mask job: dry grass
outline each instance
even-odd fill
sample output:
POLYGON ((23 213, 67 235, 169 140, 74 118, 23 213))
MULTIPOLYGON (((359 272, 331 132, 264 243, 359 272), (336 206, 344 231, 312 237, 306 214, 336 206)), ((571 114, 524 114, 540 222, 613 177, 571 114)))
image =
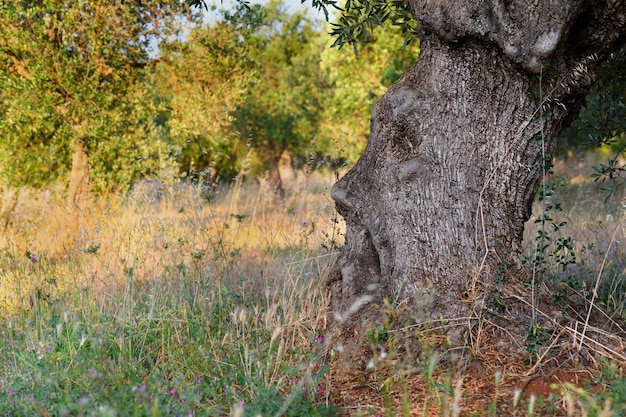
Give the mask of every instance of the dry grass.
MULTIPOLYGON (((132 407, 144 380, 168 381, 178 375, 188 382, 185 405, 220 415, 229 412, 233 403, 246 403, 249 410, 296 407, 306 408, 294 393, 309 392, 310 400, 322 394, 316 351, 322 347, 316 340, 324 331, 328 299, 323 279, 343 233, 334 218, 332 205, 327 196, 328 179, 311 176, 285 200, 278 200, 274 193, 255 184, 236 183, 219 191, 181 184, 168 186, 155 182, 141 183, 129 195, 96 200, 80 218, 69 217, 53 193, 23 192, 1 245, 0 272, 0 327, 9 327, 16 336, 0 344, 5 364, 26 363, 19 351, 28 352, 31 345, 44 352, 39 366, 53 369, 50 381, 77 379, 77 374, 92 375, 99 366, 93 360, 75 361, 76 345, 109 346, 93 355, 116 355, 115 370, 109 372, 108 396, 85 392, 60 404, 46 393, 24 388, 23 399, 34 396, 36 406, 57 414, 62 407, 78 407, 80 395, 87 396, 96 409, 111 398, 132 407), (65 327, 79 329, 73 334, 78 340, 60 341, 65 327), (59 368, 59 355, 73 358, 59 368), (199 378, 211 381, 198 389, 199 378), (118 373, 137 376, 119 380, 118 373), (196 400, 202 389, 210 393, 196 400)), ((17 389, 31 370, 0 363, 0 401, 16 398, 17 389)), ((157 382, 160 392, 182 392, 183 387, 172 388, 171 382, 157 382)), ((146 414, 170 415, 163 411, 144 404, 146 414)), ((13 403, 27 411, 34 406, 27 401, 13 403)))
MULTIPOLYGON (((52 193, 23 190, 6 234, 0 238, 0 248, 12 256, 21 257, 28 252, 53 268, 57 277, 55 285, 60 289, 88 286, 97 292, 115 292, 125 287, 127 275, 131 272, 136 282, 149 283, 168 273, 208 276, 218 275, 233 282, 245 280, 250 287, 259 286, 272 277, 290 273, 300 267, 298 259, 305 252, 325 266, 332 257, 332 252, 321 248, 339 245, 342 234, 326 191, 329 185, 326 178, 308 177, 307 190, 295 190, 290 198, 279 202, 274 193, 255 184, 238 184, 218 190, 211 190, 183 184, 169 186, 153 181, 141 183, 127 196, 108 196, 104 199, 98 198, 78 219, 69 215, 60 200, 52 193)), ((32 288, 26 288, 24 280, 13 278, 4 283, 20 281, 20 292, 26 292, 44 284, 31 275, 32 288)), ((26 300, 5 286, 3 296, 23 306, 26 300)), ((11 275, 27 273, 23 270, 3 271, 11 275)))
MULTIPOLYGON (((0 316, 3 324, 19 330, 20 338, 5 340, 0 350, 5 360, 20 361, 19 350, 29 343, 46 348, 63 345, 51 323, 55 315, 77 320, 101 346, 111 342, 121 354, 115 371, 128 376, 127 362, 149 363, 150 370, 112 381, 107 395, 117 398, 124 389, 135 395, 153 375, 170 382, 177 368, 187 382, 214 376, 232 391, 213 391, 212 384, 203 398, 184 399, 209 415, 254 415, 279 415, 297 402, 294 396, 312 388, 311 401, 338 406, 343 415, 465 416, 588 415, 609 416, 602 393, 622 371, 615 363, 624 360, 623 338, 588 322, 589 313, 607 312, 607 323, 624 315, 625 273, 622 196, 603 203, 604 195, 589 183, 568 184, 558 193, 563 209, 557 216, 569 223, 557 233, 572 238, 578 261, 564 270, 553 262, 548 269, 565 296, 589 301, 569 322, 528 357, 502 357, 497 349, 498 335, 488 323, 481 323, 467 352, 477 359, 459 366, 435 355, 422 355, 410 365, 393 346, 374 353, 372 368, 347 375, 337 368, 339 362, 332 360, 330 371, 322 377, 316 354, 325 325, 328 296, 323 280, 344 234, 327 192, 332 180, 316 176, 302 177, 289 198, 279 201, 271 191, 257 184, 236 182, 217 191, 183 184, 165 185, 156 181, 140 183, 126 196, 110 196, 94 201, 79 218, 69 216, 56 192, 23 191, 6 233, 0 240, 0 316), (272 412, 266 411, 256 380, 269 392, 278 391, 285 396, 272 412), (599 352, 585 365, 566 359, 578 352, 599 352), (294 379, 309 384, 301 392, 293 389, 294 379), (548 371, 555 357, 567 365, 548 371), (537 400, 533 394, 549 396, 554 391, 554 400, 537 400), (107 342, 106 332, 116 335, 107 342)), ((71 372, 91 374, 93 363, 78 364, 76 348, 72 345, 54 354, 72 357, 56 377, 72 380, 71 372)), ((21 374, 0 365, 0 393, 21 374)), ((527 228, 528 255, 532 255, 535 226, 531 220, 527 228)), ((53 399, 41 394, 38 406, 56 413, 53 399)), ((145 408, 145 413, 168 415, 163 409, 145 408)))

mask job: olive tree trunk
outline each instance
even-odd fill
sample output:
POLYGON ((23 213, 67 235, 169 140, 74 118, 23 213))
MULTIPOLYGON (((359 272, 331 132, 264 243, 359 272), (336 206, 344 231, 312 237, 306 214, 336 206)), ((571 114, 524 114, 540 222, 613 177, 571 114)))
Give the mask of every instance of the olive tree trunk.
POLYGON ((73 214, 78 216, 82 215, 85 208, 88 196, 89 186, 90 171, 87 148, 81 140, 74 140, 72 143, 73 153, 71 170, 68 189, 67 200, 68 210, 73 214))
POLYGON ((19 200, 19 196, 21 189, 20 187, 12 192, 8 190, 1 190, 3 191, 0 195, 2 198, 2 204, 0 214, 0 236, 6 236, 8 228, 13 216, 17 206, 19 200))
MULTIPOLYGON (((505 282, 513 288, 526 275, 520 260, 524 224, 529 218, 537 184, 542 176, 544 159, 550 157, 560 131, 575 117, 591 85, 598 65, 625 41, 626 0, 570 0, 533 1, 529 0, 408 0, 420 27, 421 53, 416 63, 373 108, 369 144, 359 161, 330 191, 347 226, 346 244, 328 280, 331 290, 331 335, 345 343, 362 342, 367 327, 381 323, 380 306, 384 299, 409 306, 414 321, 441 320, 445 322, 470 316, 477 306, 483 308, 488 290, 505 282)), ((504 313, 514 324, 526 318, 509 311, 504 313)))

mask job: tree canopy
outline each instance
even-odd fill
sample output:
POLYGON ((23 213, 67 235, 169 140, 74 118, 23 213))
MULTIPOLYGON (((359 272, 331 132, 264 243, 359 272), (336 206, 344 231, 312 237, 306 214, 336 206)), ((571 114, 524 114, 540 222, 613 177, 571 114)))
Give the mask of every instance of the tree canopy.
POLYGON ((0 54, 0 157, 4 162, 0 173, 6 184, 19 187, 25 185, 40 187, 66 180, 72 168, 72 154, 85 152, 92 191, 125 190, 134 182, 168 168, 176 178, 196 178, 202 175, 224 178, 236 176, 244 162, 255 176, 270 170, 275 177, 277 161, 286 150, 302 165, 308 160, 355 162, 367 139, 369 128, 366 116, 387 87, 415 60, 417 44, 404 49, 404 37, 397 31, 380 32, 378 42, 361 46, 360 55, 330 47, 329 28, 300 13, 289 15, 278 1, 264 6, 240 3, 235 9, 219 11, 221 18, 203 24, 184 2, 103 3, 95 0, 68 4, 51 1, 2 3, 0 54), (357 74, 363 79, 359 84, 350 79, 357 74))
MULTIPOLYGON (((0 153, 3 182, 15 186, 44 186, 68 178, 76 143, 87 151, 93 191, 124 190, 141 178, 157 174, 167 166, 176 178, 194 178, 204 174, 226 178, 236 176, 245 160, 254 175, 273 170, 283 150, 291 152, 300 165, 309 160, 355 163, 365 147, 369 134, 369 115, 375 101, 413 64, 419 51, 416 21, 410 17, 405 2, 385 1, 312 2, 312 6, 328 13, 329 26, 316 22, 302 14, 288 15, 276 1, 264 6, 238 2, 234 9, 220 11, 220 19, 203 24, 198 19, 198 10, 187 6, 205 4, 201 1, 153 1, 109 4, 94 0, 64 4, 52 1, 6 2, 1 5, 0 74, 0 153), (331 48, 346 45, 356 46, 356 55, 351 48, 331 48)), ((600 72, 597 92, 593 92, 574 127, 577 136, 567 142, 573 144, 591 138, 608 141, 619 137, 618 131, 623 131, 623 82, 615 68, 623 65, 623 52, 609 62, 613 67, 600 72)))
POLYGON ((90 155, 90 163, 96 174, 96 184, 100 189, 110 187, 113 174, 117 186, 124 188, 142 171, 156 169, 145 156, 153 154, 150 144, 150 103, 144 102, 141 83, 145 68, 151 59, 149 53, 151 38, 166 34, 169 29, 164 18, 185 12, 184 4, 175 2, 79 2, 61 3, 54 1, 22 2, 2 2, 0 9, 0 96, 1 103, 0 136, 3 163, 2 175, 13 185, 42 185, 61 178, 68 172, 73 143, 82 144, 90 155))

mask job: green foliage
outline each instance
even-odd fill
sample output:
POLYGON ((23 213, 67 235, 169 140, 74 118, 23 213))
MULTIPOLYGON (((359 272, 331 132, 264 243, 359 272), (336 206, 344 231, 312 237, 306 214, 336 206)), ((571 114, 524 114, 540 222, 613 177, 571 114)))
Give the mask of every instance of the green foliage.
POLYGON ((623 184, 623 177, 624 167, 621 162, 626 148, 626 70, 626 49, 621 49, 613 54, 607 62, 599 69, 596 83, 587 97, 585 105, 580 111, 577 118, 569 128, 565 129, 561 135, 556 153, 562 155, 579 149, 590 150, 597 150, 606 156, 607 162, 594 167, 593 177, 595 181, 604 183, 603 187, 608 191, 607 198, 615 194, 623 184))
POLYGON ((375 40, 374 31, 376 27, 382 27, 389 21, 393 27, 398 27, 404 36, 406 45, 417 36, 417 24, 410 11, 408 2, 399 0, 346 0, 337 22, 332 24, 333 28, 330 34, 336 37, 335 41, 332 46, 342 47, 347 44, 352 45, 356 54, 359 44, 367 44, 375 40))
POLYGON ((231 24, 222 21, 211 25, 193 28, 185 41, 177 38, 161 45, 162 62, 157 66, 153 80, 155 97, 165 108, 163 124, 168 128, 168 141, 177 152, 176 159, 182 174, 191 176, 201 173, 231 178, 235 176, 242 156, 242 148, 228 132, 233 119, 232 114, 238 105, 243 102, 248 84, 255 74, 248 56, 249 51, 240 35, 231 24))
POLYGON ((327 86, 319 65, 319 57, 325 47, 319 32, 312 21, 300 13, 289 16, 284 12, 281 2, 270 2, 264 7, 256 7, 241 10, 236 18, 227 13, 225 18, 235 25, 248 46, 249 56, 257 76, 249 85, 244 99, 233 114, 232 131, 240 143, 249 143, 258 157, 256 172, 272 169, 274 177, 282 153, 287 150, 296 155, 304 156, 319 128, 327 86))
POLYGON ((133 2, 115 3, 92 0, 77 2, 40 1, 36 2, 1 2, 0 7, 0 122, 0 157, 3 161, 2 174, 10 184, 40 186, 66 176, 69 169, 72 141, 78 141, 86 146, 98 190, 113 187, 126 188, 139 172, 155 168, 147 160, 156 156, 148 145, 153 128, 149 106, 143 105, 142 88, 139 84, 149 61, 148 50, 151 37, 165 32, 160 19, 165 14, 178 12, 182 5, 174 1, 158 2, 133 2))
POLYGON ((610 59, 599 69, 596 83, 586 100, 586 104, 581 110, 573 127, 578 130, 577 137, 593 145, 612 144, 617 142, 619 137, 626 134, 626 49, 622 49, 613 54, 610 59))
POLYGON ((537 187, 537 192, 538 200, 542 207, 542 211, 534 221, 538 227, 535 239, 536 246, 532 261, 534 271, 543 276, 547 275, 550 268, 554 267, 561 272, 565 272, 570 265, 576 264, 576 255, 574 251, 573 242, 571 237, 564 237, 560 231, 568 223, 559 219, 558 213, 563 211, 560 204, 556 198, 556 190, 562 185, 558 183, 552 183, 541 187, 537 187))
MULTIPOLYGON (((333 45, 341 48, 346 45, 352 45, 355 52, 359 51, 357 46, 371 43, 375 39, 373 34, 376 27, 383 27, 387 22, 401 31, 407 44, 417 37, 417 24, 410 11, 408 2, 400 0, 348 0, 344 1, 330 0, 311 0, 311 6, 324 13, 326 21, 330 22, 332 18, 331 12, 335 10, 340 12, 336 22, 332 23, 331 35, 335 37, 333 45)), ((207 0, 187 0, 188 4, 195 7, 203 7, 208 10, 207 0)), ((248 1, 242 0, 237 0, 239 10, 251 8, 248 1)))
POLYGON ((91 171, 91 188, 96 191, 125 190, 140 178, 158 175, 193 177, 231 178, 239 174, 242 166, 258 175, 270 169, 275 180, 279 157, 286 150, 300 162, 355 162, 367 139, 371 106, 415 59, 417 47, 403 47, 405 40, 399 31, 382 32, 376 43, 362 46, 360 56, 329 49, 319 25, 302 14, 287 15, 278 1, 262 6, 239 3, 235 10, 221 10, 223 20, 203 26, 191 27, 187 36, 180 35, 180 15, 185 12, 184 4, 175 1, 110 4, 92 0, 78 3, 38 2, 31 6, 20 2, 2 4, 0 39, 0 174, 8 185, 42 187, 69 177, 74 142, 85 145, 91 171), (159 59, 149 54, 150 47, 161 38, 159 59))
POLYGON ((327 49, 322 52, 321 65, 331 86, 328 97, 325 101, 324 122, 317 142, 322 149, 335 150, 329 155, 336 160, 342 158, 351 164, 355 163, 365 147, 369 133, 370 117, 373 105, 386 92, 387 88, 401 76, 415 61, 419 53, 419 43, 415 42, 405 46, 401 32, 393 27, 379 33, 375 42, 362 46, 357 56, 348 50, 327 49))

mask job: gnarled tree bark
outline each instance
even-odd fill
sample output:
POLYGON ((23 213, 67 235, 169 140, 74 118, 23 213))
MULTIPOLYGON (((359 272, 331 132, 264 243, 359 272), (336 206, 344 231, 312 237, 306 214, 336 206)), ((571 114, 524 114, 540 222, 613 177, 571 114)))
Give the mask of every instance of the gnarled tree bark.
POLYGON ((375 307, 385 299, 412 306, 413 320, 450 319, 469 316, 476 304, 484 303, 486 297, 471 293, 478 282, 485 286, 496 285, 497 270, 508 266, 506 278, 513 286, 523 274, 520 258, 524 224, 529 218, 536 187, 542 175, 542 155, 549 157, 559 133, 576 115, 593 81, 598 65, 626 41, 626 0, 447 0, 408 0, 420 27, 421 53, 415 65, 392 87, 373 109, 369 144, 359 161, 330 191, 347 226, 346 244, 328 281, 331 288, 331 332, 345 344, 361 343, 365 328, 381 322, 381 311, 375 307))

